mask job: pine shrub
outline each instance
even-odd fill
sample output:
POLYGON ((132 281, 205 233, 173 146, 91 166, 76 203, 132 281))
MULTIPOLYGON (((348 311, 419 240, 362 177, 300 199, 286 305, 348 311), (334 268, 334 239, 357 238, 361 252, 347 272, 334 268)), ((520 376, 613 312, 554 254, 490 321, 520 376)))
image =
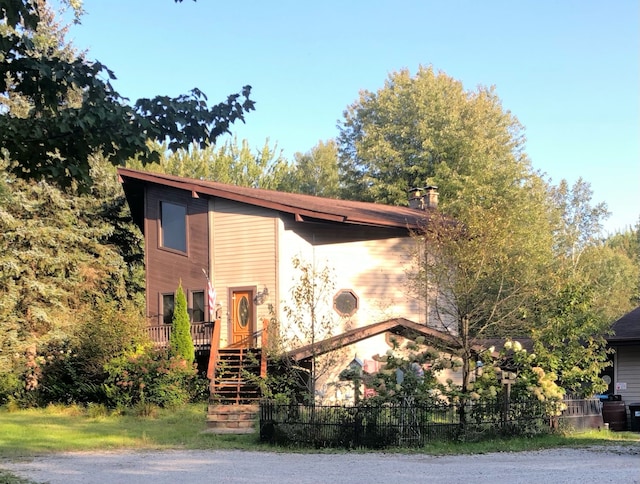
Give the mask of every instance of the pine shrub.
POLYGON ((190 331, 190 320, 187 307, 187 303, 185 294, 180 283, 176 292, 176 296, 170 339, 171 355, 178 357, 184 360, 191 366, 195 359, 195 350, 190 331))

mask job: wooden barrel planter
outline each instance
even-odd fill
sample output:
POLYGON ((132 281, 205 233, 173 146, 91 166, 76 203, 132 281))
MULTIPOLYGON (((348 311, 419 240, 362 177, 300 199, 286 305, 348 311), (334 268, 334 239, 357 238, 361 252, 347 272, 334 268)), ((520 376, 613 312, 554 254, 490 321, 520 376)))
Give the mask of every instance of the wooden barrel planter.
POLYGON ((627 429, 627 420, 625 402, 623 401, 603 401, 602 415, 604 423, 609 423, 609 430, 623 431, 627 429))

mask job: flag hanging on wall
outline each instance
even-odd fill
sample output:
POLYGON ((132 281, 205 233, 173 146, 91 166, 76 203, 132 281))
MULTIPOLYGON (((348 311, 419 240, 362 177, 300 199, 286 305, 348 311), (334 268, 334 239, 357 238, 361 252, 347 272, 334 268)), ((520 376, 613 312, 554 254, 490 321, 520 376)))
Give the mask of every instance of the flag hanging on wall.
POLYGON ((204 274, 207 279, 207 293, 208 297, 209 315, 209 320, 212 321, 214 320, 215 307, 216 303, 216 291, 212 283, 205 270, 203 269, 204 274))

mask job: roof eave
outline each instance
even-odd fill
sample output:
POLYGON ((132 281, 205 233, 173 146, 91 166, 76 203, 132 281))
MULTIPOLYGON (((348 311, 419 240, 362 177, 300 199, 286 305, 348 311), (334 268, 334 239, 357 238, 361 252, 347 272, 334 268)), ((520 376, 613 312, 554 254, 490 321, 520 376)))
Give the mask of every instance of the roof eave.
POLYGON ((411 221, 407 220, 403 223, 382 218, 362 217, 356 217, 303 208, 288 204, 251 196, 201 184, 195 183, 191 180, 181 180, 173 178, 169 178, 150 172, 118 168, 119 179, 123 182, 128 178, 138 181, 158 184, 190 192, 193 198, 197 198, 202 195, 222 198, 237 202, 266 208, 294 215, 297 222, 308 222, 310 218, 319 221, 326 221, 384 228, 401 228, 410 230, 419 228, 418 220, 411 221))

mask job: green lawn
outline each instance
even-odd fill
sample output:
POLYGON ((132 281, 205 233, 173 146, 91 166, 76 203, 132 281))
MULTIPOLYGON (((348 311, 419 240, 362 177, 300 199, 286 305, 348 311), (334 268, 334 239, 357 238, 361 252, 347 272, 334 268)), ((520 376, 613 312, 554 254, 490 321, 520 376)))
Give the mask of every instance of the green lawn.
MULTIPOLYGON (((216 435, 203 432, 205 428, 206 405, 191 405, 177 410, 157 410, 153 416, 139 417, 132 415, 107 414, 103 409, 99 411, 77 407, 52 407, 14 411, 0 410, 0 458, 20 458, 55 452, 74 451, 132 449, 223 449, 282 450, 258 443, 258 435, 216 435)), ((532 438, 499 439, 475 443, 438 443, 419 450, 397 449, 398 452, 424 452, 432 454, 482 453, 498 451, 518 451, 567 446, 579 447, 593 445, 625 444, 640 447, 640 434, 627 432, 593 431, 585 433, 564 435, 549 435, 532 438)))
POLYGON ((206 405, 192 405, 175 411, 159 410, 153 416, 139 417, 131 415, 103 414, 95 416, 81 407, 52 407, 14 411, 0 410, 0 458, 22 457, 53 452, 97 450, 111 450, 128 448, 143 449, 182 448, 205 449, 242 449, 259 447, 257 436, 251 435, 234 436, 221 436, 202 432, 206 429, 205 421, 206 413, 206 405))

